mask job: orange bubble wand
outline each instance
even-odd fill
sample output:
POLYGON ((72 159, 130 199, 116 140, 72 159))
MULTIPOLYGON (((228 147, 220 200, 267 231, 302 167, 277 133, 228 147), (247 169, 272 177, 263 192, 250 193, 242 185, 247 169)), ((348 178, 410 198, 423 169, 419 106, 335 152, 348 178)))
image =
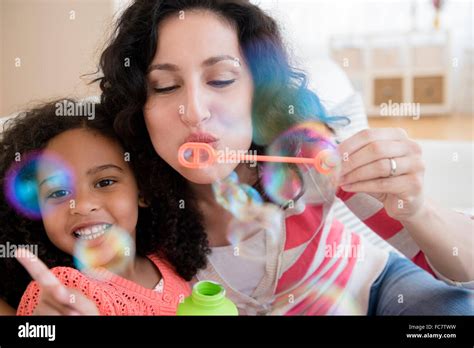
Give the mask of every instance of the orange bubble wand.
MULTIPOLYGON (((322 174, 328 174, 333 168, 337 166, 338 162, 331 150, 322 150, 313 158, 278 156, 263 155, 241 154, 237 155, 237 162, 272 162, 283 163, 306 164, 313 165, 318 172, 322 174)), ((178 160, 180 164, 187 168, 196 169, 202 169, 213 165, 217 160, 217 154, 214 148, 206 143, 192 142, 188 142, 182 145, 181 145, 178 151, 178 160), (192 151, 193 157, 191 161, 185 156, 192 151), (201 160, 201 151, 208 156, 203 160, 201 160)), ((219 163, 230 163, 225 161, 219 163)))

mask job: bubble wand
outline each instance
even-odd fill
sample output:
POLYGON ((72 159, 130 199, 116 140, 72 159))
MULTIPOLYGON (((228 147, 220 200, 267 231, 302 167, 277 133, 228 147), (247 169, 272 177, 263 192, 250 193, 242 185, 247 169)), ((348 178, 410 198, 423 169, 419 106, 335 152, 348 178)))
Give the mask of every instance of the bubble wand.
MULTIPOLYGON (((321 150, 314 158, 281 156, 260 155, 244 154, 240 154, 236 157, 238 162, 274 162, 283 163, 306 164, 313 165, 318 172, 322 174, 328 174, 333 168, 337 166, 338 162, 331 150, 321 150)), ((210 145, 206 143, 192 142, 187 142, 180 146, 178 153, 178 160, 180 164, 187 168, 196 169, 202 169, 210 166, 217 162, 217 154, 214 148, 210 145), (202 152, 207 156, 200 156, 202 152), (190 161, 191 154, 193 158, 190 161)), ((219 163, 229 163, 228 161, 218 162, 219 163)))

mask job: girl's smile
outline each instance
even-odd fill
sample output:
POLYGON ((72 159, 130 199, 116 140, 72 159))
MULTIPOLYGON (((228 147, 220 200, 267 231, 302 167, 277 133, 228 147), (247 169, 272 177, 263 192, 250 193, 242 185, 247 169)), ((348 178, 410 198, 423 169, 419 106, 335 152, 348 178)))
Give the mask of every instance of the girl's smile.
POLYGON ((108 235, 111 230, 113 226, 112 224, 104 223, 97 224, 91 224, 87 225, 81 224, 85 226, 74 230, 73 233, 74 237, 80 241, 86 244, 88 248, 96 247, 103 244, 107 239, 108 235))

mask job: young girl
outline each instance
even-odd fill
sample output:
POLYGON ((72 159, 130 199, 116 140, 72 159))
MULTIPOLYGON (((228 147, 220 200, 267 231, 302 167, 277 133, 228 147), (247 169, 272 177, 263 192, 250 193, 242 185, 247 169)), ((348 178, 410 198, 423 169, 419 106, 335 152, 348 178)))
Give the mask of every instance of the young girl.
POLYGON ((227 177, 235 170, 241 183, 262 189, 261 168, 236 163, 216 164, 204 169, 188 169, 178 162, 178 149, 185 142, 207 142, 217 151, 262 151, 280 134, 299 122, 313 120, 332 125, 316 95, 308 89, 306 75, 291 66, 275 21, 256 6, 245 0, 212 1, 186 0, 141 1, 137 0, 123 13, 112 41, 101 57, 101 76, 102 101, 113 110, 115 130, 139 154, 142 171, 155 174, 140 178, 149 203, 160 211, 167 234, 163 239, 167 255, 185 279, 209 279, 222 283, 242 314, 349 314, 344 305, 351 296, 359 305, 357 314, 472 314, 472 293, 460 286, 472 287, 472 220, 460 214, 442 209, 423 198, 423 168, 419 146, 400 129, 379 129, 362 131, 340 144, 343 178, 337 195, 366 224, 404 254, 406 258, 377 249, 335 219, 330 211, 323 219, 318 206, 313 204, 307 182, 305 193, 293 208, 283 210, 284 215, 276 241, 269 244, 269 232, 263 229, 244 241, 257 257, 246 259, 237 254, 226 233, 233 216, 216 201, 211 184, 227 177), (340 246, 364 249, 364 258, 354 254, 333 258, 340 246), (127 68, 123 67, 123 57, 128 57, 132 63, 127 68), (435 279, 430 273, 450 284, 456 280, 457 288, 435 279))
MULTIPOLYGON (((17 267, 15 259, 6 259, 1 262, 1 294, 14 306, 18 305, 17 295, 23 293, 16 312, 20 315, 30 315, 36 312, 63 314, 75 314, 84 313, 84 308, 88 308, 88 313, 104 315, 175 315, 178 302, 190 293, 188 284, 176 274, 172 266, 161 256, 149 208, 143 202, 126 152, 116 137, 100 105, 92 104, 87 105, 68 100, 48 104, 17 117, 8 125, 1 142, 3 149, 1 164, 2 188, 9 192, 9 178, 5 177, 8 167, 23 168, 20 173, 22 178, 33 178, 40 222, 21 217, 26 211, 20 205, 15 212, 2 198, 0 210, 2 219, 1 238, 4 244, 37 246, 39 258, 44 261, 56 278, 67 288, 66 292, 39 260, 17 256, 34 278, 25 290, 26 273, 17 267), (116 246, 127 250, 133 258, 116 269, 115 274, 100 268, 101 278, 87 276, 74 268, 72 255, 78 256, 76 249, 79 243, 89 250, 108 252, 113 246, 104 243, 110 243, 112 234, 118 228, 128 233, 133 243, 116 246), (58 108, 66 104, 76 109, 94 110, 94 119, 78 116, 58 117, 58 108), (32 154, 38 159, 33 166, 21 162, 33 160, 32 154), (133 247, 136 242, 136 254, 130 252, 133 247), (76 296, 72 302, 67 294, 76 296)), ((30 208, 29 217, 34 212, 30 208)))

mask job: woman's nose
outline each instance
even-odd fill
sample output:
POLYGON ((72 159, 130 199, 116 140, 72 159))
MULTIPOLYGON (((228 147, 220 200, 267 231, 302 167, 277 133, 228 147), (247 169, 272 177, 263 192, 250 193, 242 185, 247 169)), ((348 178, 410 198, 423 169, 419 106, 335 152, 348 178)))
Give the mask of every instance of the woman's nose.
POLYGON ((186 99, 184 104, 180 107, 179 111, 181 118, 184 123, 190 127, 198 127, 207 121, 211 116, 210 110, 208 109, 206 99, 205 93, 200 87, 196 86, 190 86, 186 91, 186 99))

